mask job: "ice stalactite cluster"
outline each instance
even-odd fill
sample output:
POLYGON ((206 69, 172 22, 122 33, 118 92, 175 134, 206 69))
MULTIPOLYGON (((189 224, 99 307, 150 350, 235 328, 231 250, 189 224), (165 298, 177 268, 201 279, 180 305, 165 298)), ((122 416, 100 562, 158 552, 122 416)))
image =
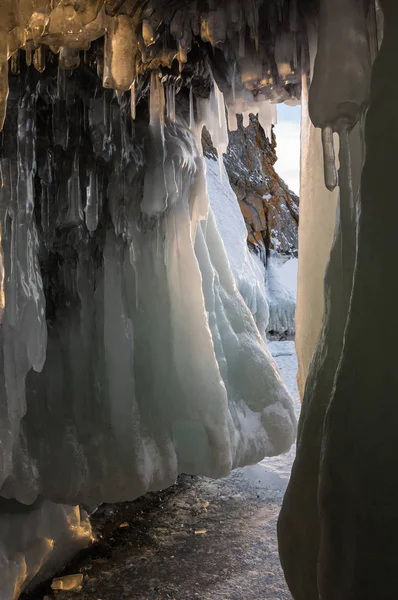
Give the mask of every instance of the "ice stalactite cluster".
POLYGON ((96 68, 105 88, 131 93, 132 114, 134 118, 137 92, 142 86, 147 72, 166 68, 177 81, 181 76, 204 78, 203 57, 209 57, 218 85, 225 96, 228 109, 230 127, 236 126, 235 115, 242 112, 246 120, 250 112, 259 113, 264 126, 269 129, 276 116, 274 103, 284 101, 298 102, 300 95, 300 78, 308 63, 308 46, 305 18, 314 8, 308 8, 302 0, 273 1, 254 0, 245 4, 239 1, 215 0, 202 5, 196 1, 161 2, 157 0, 147 2, 90 0, 79 2, 39 0, 17 0, 17 6, 10 0, 4 0, 1 8, 0 45, 0 130, 5 118, 8 93, 8 60, 12 72, 17 73, 23 60, 42 73, 57 54, 60 68, 70 70, 78 67, 93 45, 96 49, 96 68))
MULTIPOLYGON (((0 331, 0 495, 9 500, 2 517, 5 521, 16 511, 12 535, 8 527, 0 530, 0 548, 3 562, 0 586, 12 599, 46 562, 57 562, 57 552, 70 524, 79 518, 73 504, 92 506, 131 498, 172 484, 179 472, 220 477, 232 469, 287 450, 295 439, 295 419, 293 406, 257 326, 264 330, 268 312, 259 290, 244 299, 238 289, 209 203, 200 138, 202 124, 206 122, 221 153, 227 147, 227 124, 223 94, 211 78, 209 98, 197 98, 186 88, 177 93, 174 82, 153 69, 146 89, 136 89, 135 121, 131 117, 131 91, 105 89, 95 71, 97 58, 94 51, 72 70, 63 68, 61 61, 77 61, 75 53, 60 50, 59 59, 48 63, 45 72, 21 64, 19 73, 10 73, 7 115, 1 137, 1 241, 4 258, 4 310, 0 331), (34 563, 27 555, 29 544, 40 544, 42 535, 51 541, 34 563), (22 535, 26 525, 33 529, 31 541, 22 535)), ((114 62, 109 74, 127 89, 123 47, 105 42, 114 62)), ((90 535, 85 523, 72 539, 75 547, 90 535)), ((122 20, 115 32, 123 45, 129 39, 122 20)), ((246 245, 246 231, 240 230, 242 249, 246 245)))

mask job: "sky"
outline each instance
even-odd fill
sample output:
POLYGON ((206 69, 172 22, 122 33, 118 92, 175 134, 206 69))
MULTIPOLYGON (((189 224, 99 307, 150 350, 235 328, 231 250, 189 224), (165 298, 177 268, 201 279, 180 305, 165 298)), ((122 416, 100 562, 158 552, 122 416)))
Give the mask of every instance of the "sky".
POLYGON ((290 188, 299 196, 300 153, 300 128, 301 106, 291 107, 284 104, 277 104, 278 123, 275 127, 275 131, 277 146, 276 151, 278 159, 275 166, 276 171, 290 188))

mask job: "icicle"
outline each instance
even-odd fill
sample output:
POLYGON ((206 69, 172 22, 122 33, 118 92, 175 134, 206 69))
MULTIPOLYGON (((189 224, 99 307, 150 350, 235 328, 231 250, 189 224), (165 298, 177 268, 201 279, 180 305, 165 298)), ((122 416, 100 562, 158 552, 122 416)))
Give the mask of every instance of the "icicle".
POLYGON ((52 115, 54 144, 61 146, 64 149, 66 149, 68 142, 69 125, 68 122, 68 112, 66 100, 67 96, 67 72, 58 65, 57 78, 57 94, 54 102, 52 115))
POLYGON ((62 69, 67 70, 71 70, 77 68, 80 64, 80 53, 78 49, 63 47, 61 47, 59 54, 59 65, 62 69))
POLYGON ((27 41, 25 45, 25 56, 26 64, 27 66, 31 66, 34 47, 33 42, 29 41, 27 41))
POLYGON ((5 63, 0 63, 0 131, 2 131, 6 115, 8 94, 9 94, 8 77, 8 62, 3 62, 5 63))
POLYGON ((135 79, 131 85, 130 92, 131 119, 135 120, 136 116, 136 88, 135 79))
POLYGON ((98 177, 97 172, 95 169, 89 172, 89 181, 87 187, 86 193, 87 197, 87 203, 85 209, 86 225, 88 230, 92 232, 96 230, 98 225, 98 177))
POLYGON ((165 107, 164 88, 159 76, 158 72, 151 72, 150 104, 150 125, 153 130, 157 130, 161 137, 164 141, 164 111, 165 107))
POLYGON ((104 74, 104 57, 101 55, 97 54, 96 57, 96 69, 97 75, 102 81, 104 74))
POLYGON ((320 5, 319 40, 314 69, 314 75, 309 94, 309 112, 313 124, 321 129, 330 127, 336 131, 340 129, 342 120, 352 128, 358 120, 369 99, 371 70, 368 29, 364 9, 364 4, 355 0, 335 0, 331 2, 323 0, 320 5))
POLYGON ((118 15, 117 17, 113 17, 105 35, 104 52, 103 87, 126 91, 130 89, 135 76, 135 59, 137 44, 133 23, 131 18, 125 15, 118 15))
POLYGON ((236 131, 238 127, 237 120, 237 118, 235 108, 235 104, 231 105, 233 106, 227 106, 228 126, 229 131, 236 131))
POLYGON ((20 56, 19 51, 18 49, 11 57, 11 72, 14 74, 19 74, 20 70, 20 56))
POLYGON ((166 165, 166 156, 164 131, 165 119, 164 113, 165 107, 164 89, 158 73, 152 71, 151 75, 150 96, 150 136, 151 142, 150 153, 148 157, 148 166, 145 178, 144 187, 144 196, 141 205, 142 212, 148 217, 157 216, 165 211, 168 205, 169 197, 174 195, 175 191, 172 180, 174 176, 170 174, 174 167, 172 163, 166 165), (164 183, 159 190, 154 188, 156 181, 159 189, 159 180, 164 183))
POLYGON ((193 131, 195 123, 194 116, 194 105, 193 92, 192 85, 190 86, 189 95, 189 126, 191 130, 192 131, 193 131))
POLYGON ((155 32, 149 20, 145 19, 144 19, 142 23, 142 37, 147 47, 151 45, 155 42, 156 36, 155 37, 155 32))
POLYGON ((135 294, 135 308, 138 309, 139 307, 139 291, 138 272, 137 263, 140 251, 139 246, 135 247, 133 239, 131 240, 129 246, 129 255, 130 263, 133 268, 134 272, 135 294))
MULTIPOLYGON (((272 134, 272 126, 277 123, 277 116, 276 105, 269 102, 270 101, 265 100, 257 103, 258 107, 258 115, 259 121, 263 128, 268 139, 271 140, 272 134)), ((255 112, 255 106, 253 106, 253 112, 255 112)))
POLYGON ((167 97, 167 116, 170 121, 175 122, 176 117, 175 106, 175 83, 168 82, 166 89, 167 97))
POLYGON ((223 155, 227 148, 229 141, 224 97, 222 93, 219 89, 213 77, 212 78, 212 86, 209 99, 205 104, 204 117, 203 121, 210 133, 214 145, 217 150, 219 160, 220 172, 220 177, 222 178, 223 155))
POLYGON ((119 106, 120 108, 123 104, 124 97, 124 93, 119 90, 115 90, 114 93, 114 95, 116 98, 119 106))
POLYGON ((215 85, 215 92, 217 100, 217 106, 219 125, 221 129, 223 127, 225 111, 225 106, 224 99, 223 95, 216 84, 215 85))
POLYGON ((104 90, 102 102, 103 106, 104 129, 103 150, 107 150, 106 149, 109 144, 109 142, 111 135, 112 130, 111 111, 111 104, 109 101, 108 93, 104 90))
POLYGON ((333 129, 329 126, 325 126, 327 127, 322 128, 322 141, 324 161, 324 169, 325 185, 329 191, 333 191, 337 185, 337 174, 335 160, 335 155, 333 137, 333 129))
POLYGON ((35 51, 33 57, 33 64, 36 70, 41 73, 44 72, 45 68, 45 48, 43 44, 40 44, 38 48, 35 51))
POLYGON ((184 65, 187 61, 188 60, 187 55, 187 51, 179 41, 178 46, 178 54, 179 70, 180 74, 183 70, 184 65))
POLYGON ((68 210, 65 218, 62 224, 63 227, 78 226, 84 220, 82 207, 81 204, 80 171, 79 166, 79 155, 78 150, 75 153, 72 174, 68 180, 67 189, 68 210))

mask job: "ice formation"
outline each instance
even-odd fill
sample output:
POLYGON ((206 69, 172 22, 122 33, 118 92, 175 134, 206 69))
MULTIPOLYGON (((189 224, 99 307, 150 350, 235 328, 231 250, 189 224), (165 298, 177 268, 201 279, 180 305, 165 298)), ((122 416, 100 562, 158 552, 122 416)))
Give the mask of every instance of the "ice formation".
MULTIPOLYGON (((396 148, 394 58, 397 6, 393 0, 300 0, 177 2, 4 0, 0 4, 0 194, 1 244, 0 311, 0 486, 2 519, 12 522, 12 530, 1 526, 0 549, 5 600, 13 599, 43 564, 59 558, 58 551, 70 524, 77 528, 76 543, 90 534, 73 505, 126 499, 170 484, 181 471, 220 477, 233 468, 288 449, 296 432, 292 405, 260 334, 267 319, 259 280, 246 277, 256 266, 245 253, 229 263, 216 214, 209 207, 199 133, 205 123, 221 156, 228 142, 227 125, 234 127, 236 113, 257 112, 266 132, 273 126, 276 102, 297 103, 311 79, 304 131, 299 280, 298 343, 302 390, 308 372, 296 463, 280 522, 281 557, 295 600, 323 600, 378 597, 377 572, 386 586, 392 581, 395 523, 385 518, 385 496, 395 515, 396 495, 379 461, 383 459, 396 468, 389 441, 395 437, 394 407, 387 402, 396 386, 394 365, 373 360, 366 326, 375 314, 389 315, 395 333, 395 293, 380 295, 391 283, 375 259, 373 239, 383 237, 388 226, 376 198, 395 212, 393 172, 396 148), (366 499, 368 461, 380 475, 384 496, 366 499), (364 153, 361 138, 368 103, 373 60, 373 97, 366 119, 367 149, 364 153), (372 453, 369 440, 385 426, 380 452, 372 453), (321 290, 335 225, 336 231, 326 277, 325 302, 321 290), (359 186, 362 156, 367 159, 359 186), (23 535, 27 522, 32 537, 23 535), (370 514, 372 532, 365 527, 370 514), (32 559, 29 548, 39 548, 32 559)), ((393 269, 394 245, 387 252, 393 269)), ((383 598, 396 598, 389 588, 383 598)))
MULTIPOLYGON (((132 127, 127 100, 104 106, 104 97, 97 98, 88 108, 87 120, 78 134, 81 144, 93 144, 90 155, 82 156, 68 146, 68 137, 77 133, 67 131, 65 153, 60 146, 42 156, 36 154, 35 144, 42 134, 34 116, 34 104, 43 100, 39 88, 33 93, 28 89, 14 107, 19 132, 29 121, 30 127, 2 152, 3 202, 6 212, 2 242, 5 256, 5 308, 3 317, 4 397, 2 493, 23 503, 32 503, 38 494, 55 501, 93 505, 133 497, 173 482, 178 471, 220 476, 234 467, 289 448, 294 436, 294 419, 290 401, 251 316, 236 288, 207 200, 203 160, 195 138, 186 127, 165 120, 163 83, 155 73, 151 81, 149 135, 144 141, 132 127), (33 219, 33 187, 39 189, 40 219, 33 219), (99 126, 103 128, 104 142, 96 146, 99 126), (56 189, 57 201, 48 206, 48 198, 56 189), (247 376, 253 381, 247 394, 244 383, 247 376), (44 406, 33 398, 46 398, 44 406), (21 118, 31 111, 30 120, 21 118)), ((11 139, 16 123, 11 117, 4 128, 5 139, 11 139)), ((73 115, 79 100, 66 97, 73 115)))
POLYGON ((55 570, 59 569, 81 549, 88 545, 91 539, 91 527, 86 514, 77 507, 59 504, 41 499, 28 506, 18 504, 11 500, 0 499, 1 510, 0 519, 0 582, 1 598, 8 599, 18 598, 23 589, 29 589, 29 584, 36 576, 36 581, 43 580, 51 575, 55 570))
MULTIPOLYGON (((172 484, 179 472, 220 477, 237 467, 286 451, 294 441, 296 424, 292 402, 264 342, 268 313, 262 268, 248 252, 242 216, 236 234, 235 260, 230 263, 209 201, 200 138, 205 123, 221 156, 228 143, 226 106, 215 64, 205 57, 200 59, 205 93, 184 77, 191 41, 180 36, 178 22, 170 23, 170 31, 177 31, 179 75, 164 70, 172 64, 153 12, 111 15, 99 2, 88 2, 78 8, 66 3, 38 4, 22 3, 22 11, 0 25, 9 45, 1 56, 6 70, 8 56, 14 57, 11 72, 3 77, 2 111, 8 103, 1 139, 1 255, 4 259, 4 308, 0 330, 0 495, 8 501, 1 518, 13 522, 13 542, 9 528, 2 529, 0 541, 4 598, 14 598, 42 567, 59 563, 61 547, 72 548, 89 538, 89 527, 79 521, 78 503, 91 509, 100 503, 129 499, 172 484), (37 548, 34 562, 29 555, 30 546, 37 548), (23 45, 25 61, 15 54, 23 45), (24 527, 29 527, 32 538, 23 537, 24 527)), ((206 35, 215 36, 210 23, 206 35)))
POLYGON ((269 324, 269 309, 265 287, 266 276, 264 263, 258 256, 250 252, 247 245, 247 230, 235 195, 229 183, 225 167, 223 167, 223 174, 221 179, 217 162, 206 158, 206 176, 210 205, 216 221, 217 228, 221 236, 228 258, 229 263, 239 292, 253 315, 260 334, 265 338, 266 331, 269 324))
MULTIPOLYGON (((295 324, 296 296, 294 292, 284 280, 283 271, 284 270, 283 257, 280 261, 277 256, 270 256, 267 261, 267 272, 266 287, 267 295, 269 302, 269 321, 267 330, 272 334, 284 334, 290 336, 295 335, 295 324)), ((297 270, 292 276, 297 278, 297 270)))
POLYGON ((218 162, 207 158, 206 163, 207 181, 210 204, 216 219, 217 226, 222 238, 237 287, 244 300, 254 317, 260 333, 266 339, 266 333, 294 335, 295 329, 295 324, 297 265, 297 259, 278 258, 276 255, 268 258, 249 251, 247 245, 247 230, 236 197, 229 182, 225 167, 220 179, 218 162))

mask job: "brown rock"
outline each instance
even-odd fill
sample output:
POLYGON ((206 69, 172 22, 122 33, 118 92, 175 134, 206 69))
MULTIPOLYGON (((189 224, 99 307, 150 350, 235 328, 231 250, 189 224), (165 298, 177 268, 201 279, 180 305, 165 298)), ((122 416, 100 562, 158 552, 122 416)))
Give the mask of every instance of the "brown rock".
MULTIPOLYGON (((296 254, 298 245, 299 199, 288 187, 275 171, 274 165, 277 160, 276 149, 276 139, 273 131, 271 141, 267 137, 256 116, 250 115, 249 127, 243 127, 243 118, 238 114, 238 130, 229 133, 229 146, 224 161, 231 185, 237 196, 248 231, 248 241, 258 251, 267 253, 271 250, 284 254, 296 254)), ((209 158, 216 158, 217 152, 213 146, 208 132, 204 129, 203 144, 205 155, 209 158)))

